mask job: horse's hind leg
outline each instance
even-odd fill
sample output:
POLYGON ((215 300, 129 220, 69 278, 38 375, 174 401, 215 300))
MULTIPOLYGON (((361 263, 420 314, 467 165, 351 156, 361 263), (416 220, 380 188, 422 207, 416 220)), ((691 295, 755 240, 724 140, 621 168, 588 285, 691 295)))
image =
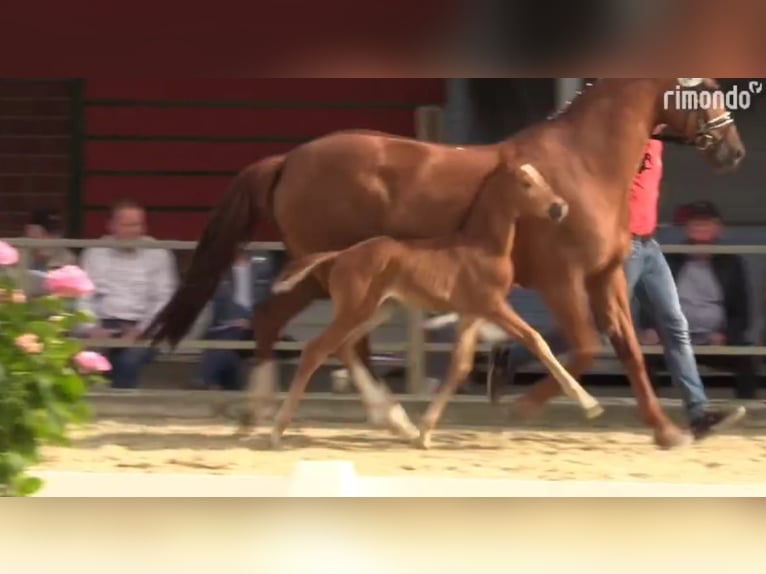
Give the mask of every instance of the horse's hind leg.
POLYGON ((257 364, 250 374, 247 391, 246 408, 241 417, 241 425, 247 429, 257 422, 270 419, 277 401, 276 396, 278 388, 278 364, 275 358, 273 348, 286 324, 313 301, 322 296, 324 292, 319 282, 312 278, 307 278, 289 291, 273 295, 254 309, 253 316, 254 337, 257 344, 257 364))
POLYGON ((474 356, 478 333, 481 322, 478 318, 461 316, 459 324, 447 379, 429 406, 420 423, 420 433, 418 438, 417 445, 425 449, 429 448, 431 435, 451 397, 460 385, 465 382, 474 364, 474 356))
POLYGON ((529 325, 504 301, 499 301, 496 310, 486 318, 505 330, 508 334, 517 339, 536 355, 560 385, 565 394, 578 403, 585 411, 588 418, 594 418, 603 414, 603 409, 599 404, 572 376, 555 357, 545 339, 534 329, 529 325))
POLYGON ((602 274, 592 279, 589 284, 589 291, 594 310, 601 328, 607 333, 618 357, 627 370, 630 383, 637 400, 640 414, 643 420, 654 429, 654 437, 656 445, 666 448, 681 446, 691 441, 691 437, 682 432, 664 413, 647 374, 643 357, 636 335, 631 312, 625 273, 622 266, 615 266, 602 274))

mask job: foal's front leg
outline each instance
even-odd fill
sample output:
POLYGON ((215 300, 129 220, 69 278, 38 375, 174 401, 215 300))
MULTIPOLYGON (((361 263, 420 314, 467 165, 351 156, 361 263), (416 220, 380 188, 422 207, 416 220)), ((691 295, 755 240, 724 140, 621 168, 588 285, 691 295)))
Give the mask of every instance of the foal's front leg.
POLYGON ((474 354, 481 320, 475 317, 460 316, 457 335, 451 358, 451 362, 447 380, 442 386, 423 416, 420 425, 420 432, 416 445, 427 450, 430 445, 432 432, 441 416, 449 400, 459 386, 465 382, 474 364, 474 354))
POLYGON ((497 308, 489 319, 517 339, 539 358, 560 385, 565 394, 578 403, 585 410, 587 418, 595 418, 603 414, 603 409, 595 398, 586 391, 563 366, 554 355, 544 338, 518 315, 506 302, 498 303, 497 308))

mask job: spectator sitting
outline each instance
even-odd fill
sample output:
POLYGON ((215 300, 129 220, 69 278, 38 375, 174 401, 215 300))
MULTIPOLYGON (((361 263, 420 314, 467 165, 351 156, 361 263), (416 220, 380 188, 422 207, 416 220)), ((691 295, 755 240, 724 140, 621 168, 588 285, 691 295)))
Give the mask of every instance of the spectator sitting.
MULTIPOLYGON (((77 258, 69 249, 62 247, 45 247, 31 250, 29 265, 29 278, 26 291, 27 297, 35 297, 45 295, 44 276, 50 271, 68 265, 76 264, 77 258)), ((25 237, 32 239, 59 239, 62 235, 62 229, 61 218, 59 214, 51 210, 34 210, 30 215, 24 231, 25 237)))
MULTIPOLYGON (((96 247, 85 250, 82 255, 82 266, 93 282, 96 289, 92 295, 81 300, 83 308, 91 311, 99 322, 88 331, 91 339, 118 338, 125 342, 126 347, 110 348, 106 352, 114 368, 109 374, 114 388, 134 388, 138 386, 140 370, 156 356, 157 349, 130 347, 155 315, 165 304, 175 289, 177 281, 177 272, 173 255, 168 250, 152 248, 108 247, 96 247)), ((126 241, 152 238, 146 236, 145 210, 133 201, 123 201, 113 206, 109 223, 110 234, 104 238, 126 241)))
MULTIPOLYGON (((239 341, 253 339, 252 325, 253 305, 264 296, 262 282, 259 277, 259 266, 263 258, 251 258, 246 251, 242 250, 230 271, 221 281, 211 301, 211 322, 203 337, 208 340, 218 340, 239 341)), ((208 388, 220 388, 224 390, 238 390, 242 388, 241 364, 243 359, 253 352, 234 349, 208 349, 203 352, 200 367, 200 373, 203 385, 208 388)), ((268 296, 269 282, 265 284, 265 295, 268 296)))
MULTIPOLYGON (((677 285, 682 310, 688 322, 692 344, 700 346, 711 345, 723 345, 742 346, 751 344, 747 339, 750 315, 748 290, 744 262, 740 256, 733 254, 669 254, 667 259, 677 285)), ((721 216, 715 205, 704 200, 683 207, 686 241, 691 244, 708 245, 718 243, 722 230, 721 216)), ((757 384, 753 356, 703 355, 697 357, 698 363, 734 372, 736 376, 736 397, 743 399, 756 398, 757 384)), ((656 331, 652 329, 651 318, 642 310, 639 322, 643 330, 640 337, 642 344, 658 344, 660 339, 656 331)), ((661 357, 653 357, 649 364, 655 367, 661 363, 661 357)))

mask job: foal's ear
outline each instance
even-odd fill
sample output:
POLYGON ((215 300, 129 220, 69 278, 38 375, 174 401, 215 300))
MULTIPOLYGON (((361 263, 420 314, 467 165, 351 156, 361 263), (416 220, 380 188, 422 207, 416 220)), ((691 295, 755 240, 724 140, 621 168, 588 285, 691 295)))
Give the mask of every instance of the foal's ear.
POLYGON ((527 188, 531 188, 537 186, 545 187, 544 179, 538 170, 531 164, 526 163, 521 165, 515 166, 514 173, 519 181, 527 188))

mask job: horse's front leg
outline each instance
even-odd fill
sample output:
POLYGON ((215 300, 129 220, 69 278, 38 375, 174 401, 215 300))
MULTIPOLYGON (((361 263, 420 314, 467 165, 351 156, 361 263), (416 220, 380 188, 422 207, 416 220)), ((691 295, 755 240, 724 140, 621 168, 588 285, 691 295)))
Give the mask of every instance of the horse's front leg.
POLYGON ((272 418, 277 402, 277 394, 279 386, 278 373, 278 365, 273 348, 286 324, 299 313, 305 309, 316 299, 323 295, 323 290, 319 283, 312 278, 308 278, 289 291, 274 295, 257 306, 253 312, 253 331, 257 349, 256 354, 257 362, 250 374, 246 394, 246 409, 241 413, 240 422, 243 430, 250 430, 254 425, 272 418))

